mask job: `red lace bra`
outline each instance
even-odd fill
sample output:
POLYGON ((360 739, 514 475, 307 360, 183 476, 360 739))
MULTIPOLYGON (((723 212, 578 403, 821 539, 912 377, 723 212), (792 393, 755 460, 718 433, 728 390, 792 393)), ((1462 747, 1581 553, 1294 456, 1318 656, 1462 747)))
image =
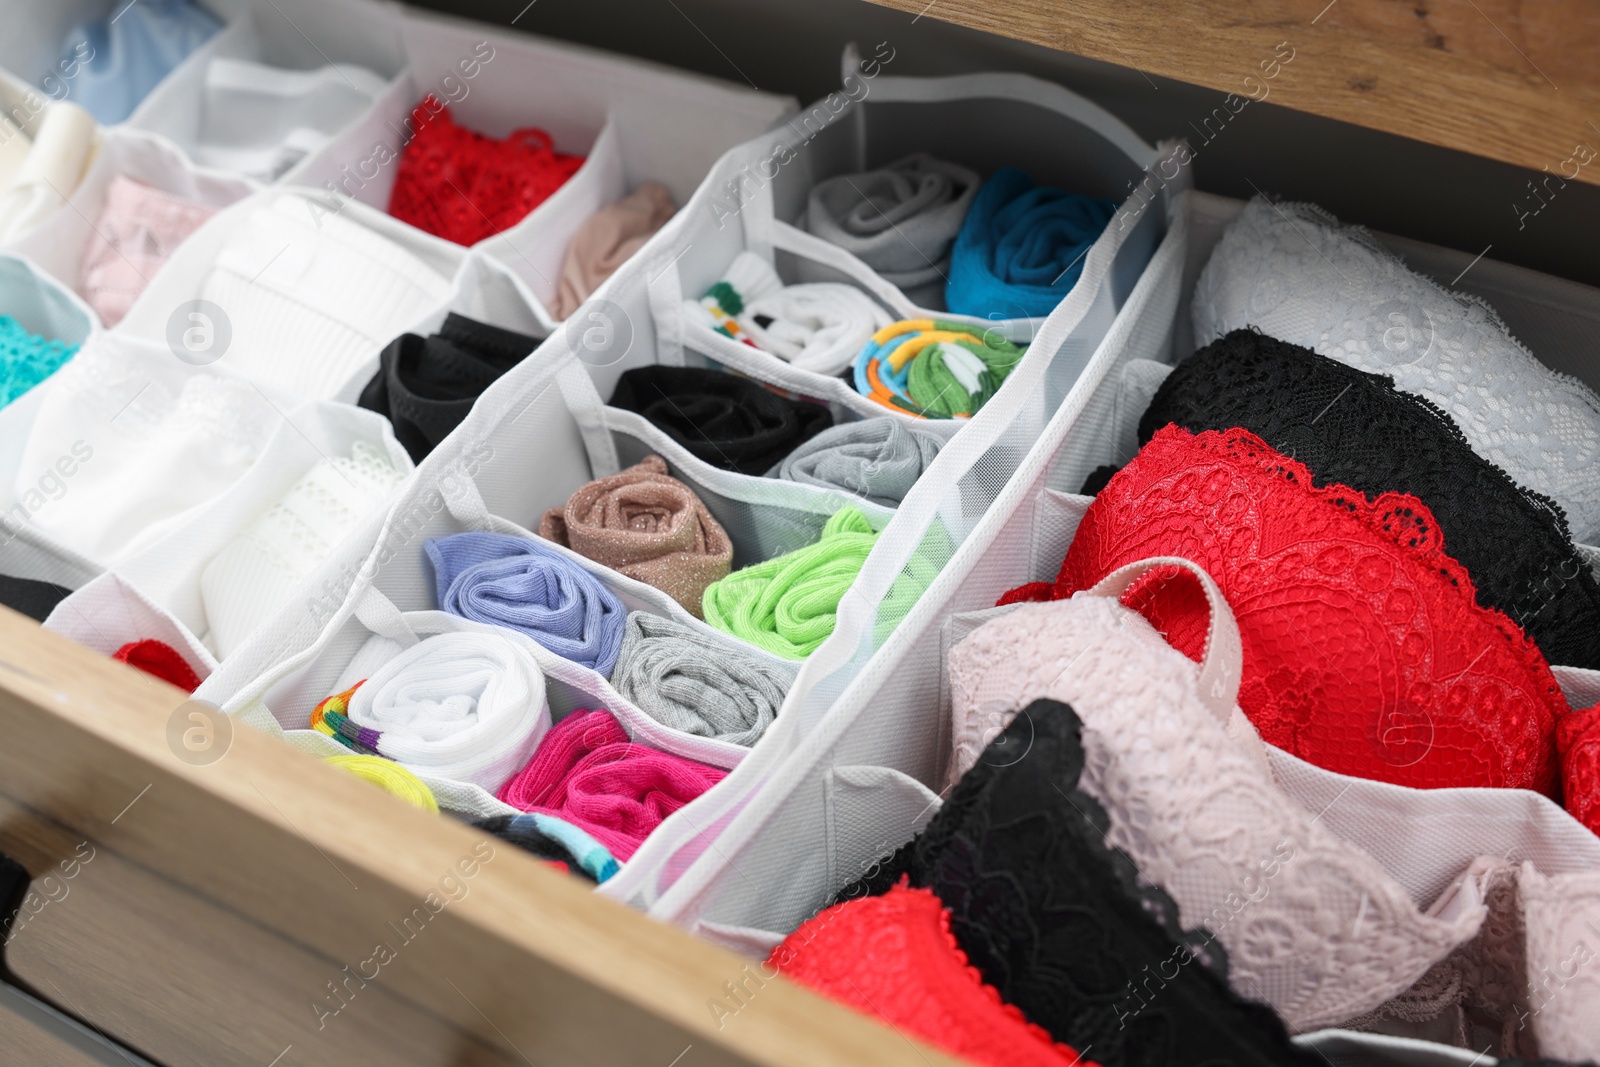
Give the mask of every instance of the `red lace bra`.
POLYGON ((514 226, 564 184, 584 164, 584 157, 554 151, 551 135, 534 127, 515 129, 504 141, 488 137, 456 124, 448 107, 430 94, 412 112, 413 137, 403 151, 388 208, 391 215, 424 231, 467 246, 514 226))
MULTIPOLYGON (((1245 651, 1239 705, 1267 742, 1336 772, 1418 788, 1469 786, 1526 788, 1554 796, 1558 781, 1556 724, 1569 708, 1537 646, 1504 614, 1477 606, 1467 570, 1447 555, 1431 511, 1412 495, 1388 492, 1373 499, 1336 483, 1316 489, 1307 468, 1242 429, 1194 434, 1170 425, 1159 432, 1090 505, 1054 583, 1034 583, 1013 589, 1000 602, 1063 600, 1125 564, 1160 555, 1189 558, 1213 575, 1235 611, 1245 651)), ((1123 597, 1191 658, 1200 659, 1209 617, 1198 583, 1173 569, 1148 575, 1123 597)))
POLYGON ((804 923, 772 953, 767 964, 788 977, 869 1014, 885 1018, 895 1027, 984 1067, 1096 1067, 1068 1046, 1055 1043, 1047 1031, 1027 1021, 1019 1009, 1005 1002, 969 962, 950 929, 950 914, 932 890, 899 884, 882 894, 837 904, 804 923))

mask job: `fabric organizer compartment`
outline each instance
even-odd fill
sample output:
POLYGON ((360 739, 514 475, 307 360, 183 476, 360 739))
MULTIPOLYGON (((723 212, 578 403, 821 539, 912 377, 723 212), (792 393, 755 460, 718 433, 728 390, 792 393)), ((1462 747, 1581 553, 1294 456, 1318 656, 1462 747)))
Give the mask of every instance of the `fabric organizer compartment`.
POLYGON ((377 368, 380 350, 394 338, 435 313, 447 302, 468 252, 460 247, 422 233, 364 205, 347 203, 330 211, 314 190, 276 187, 255 194, 218 213, 200 227, 156 275, 119 326, 119 333, 171 346, 178 359, 236 369, 256 381, 300 399, 329 399, 353 402, 377 368))
POLYGON ((401 15, 401 35, 408 68, 391 93, 295 179, 322 188, 329 205, 355 199, 383 211, 388 208, 402 151, 413 135, 412 112, 429 93, 449 108, 458 125, 498 139, 518 128, 537 127, 551 134, 556 151, 586 156, 580 169, 517 224, 477 243, 521 276, 537 299, 544 333, 560 320, 552 313, 566 250, 574 234, 598 210, 621 199, 647 180, 666 186, 678 206, 685 204, 717 157, 794 110, 793 100, 581 47, 517 34, 498 34, 481 25, 433 13, 407 10, 401 15))
MULTIPOLYGON (((318 758, 345 755, 351 750, 323 732, 309 728, 313 708, 325 698, 366 678, 398 654, 431 637, 451 634, 480 636, 508 642, 535 666, 543 679, 545 715, 556 723, 581 710, 610 712, 631 742, 721 770, 736 764, 747 750, 665 728, 620 695, 601 675, 551 653, 523 634, 433 610, 399 613, 391 600, 367 586, 360 601, 335 634, 291 670, 282 670, 243 711, 243 719, 318 758)), ((501 800, 482 784, 413 767, 412 771, 429 788, 443 811, 465 819, 517 814, 521 810, 501 800)), ((534 758, 550 733, 547 727, 531 752, 534 758)))
POLYGON ((199 636, 216 660, 222 660, 242 643, 242 637, 277 612, 262 601, 296 599, 296 585, 282 568, 312 562, 303 555, 319 551, 313 536, 332 540, 322 558, 337 555, 346 538, 366 525, 364 516, 386 512, 388 499, 398 492, 415 467, 397 442, 387 421, 376 414, 335 402, 312 402, 287 411, 257 461, 235 483, 149 547, 116 563, 115 573, 199 636), (302 496, 269 532, 255 529, 297 486, 302 496), (263 547, 246 574, 239 541, 248 534, 263 547), (226 550, 234 560, 222 575, 209 575, 210 565, 226 550), (311 484, 301 484, 318 467, 323 477, 311 484), (207 607, 225 612, 223 621, 209 617, 207 607), (259 535, 277 539, 262 543, 253 538, 259 535))
MULTIPOLYGON (((36 263, 17 253, 0 253, 0 317, 8 317, 30 335, 59 342, 75 349, 81 348, 97 330, 98 323, 93 313, 76 294, 68 290, 36 263)), ((16 477, 28 433, 53 371, 41 381, 0 408, 0 484, 10 484, 16 477)))
MULTIPOLYGON (((59 3, 32 4, 22 0, 0 9, 9 30, 0 44, 0 67, 25 85, 35 86, 53 99, 71 99, 70 91, 75 74, 60 67, 66 35, 74 26, 116 15, 121 5, 115 0, 63 0, 59 3)), ((201 0, 200 7, 227 25, 246 17, 251 0, 201 0)), ((166 81, 180 76, 181 64, 167 73, 166 81)), ((215 36, 199 52, 217 40, 215 36)), ((93 65, 96 57, 90 56, 87 61, 93 65)))
MULTIPOLYGON (((489 531, 530 539, 600 580, 630 610, 667 618, 696 632, 713 645, 740 649, 776 670, 791 674, 794 666, 697 620, 663 591, 627 577, 533 534, 545 509, 562 505, 571 492, 594 478, 619 471, 613 436, 603 426, 604 411, 581 364, 560 349, 561 333, 487 390, 467 420, 423 462, 409 488, 395 501, 375 539, 351 538, 341 559, 329 561, 303 588, 316 591, 286 608, 240 651, 240 668, 229 661, 200 693, 232 712, 257 716, 266 691, 291 692, 296 705, 328 695, 315 693, 335 680, 312 671, 301 681, 280 683, 342 641, 359 604, 394 604, 396 612, 433 611, 438 603, 435 578, 422 550, 425 541, 465 531, 489 531)), ((757 511, 761 503, 738 499, 755 480, 723 475, 722 491, 705 493, 730 515, 730 530, 753 525, 737 513, 757 511)), ((725 742, 681 734, 684 743, 709 747, 703 761, 729 767, 749 750, 725 742)), ((811 510, 804 514, 820 532, 834 495, 808 487, 788 486, 811 510)), ((695 469, 676 471, 696 492, 695 469)), ((888 522, 887 509, 868 509, 882 522, 888 522)), ((680 733, 657 724, 650 728, 678 738, 680 733)), ((594 671, 572 664, 572 668, 601 679, 594 671)))
MULTIPOLYGON (((1088 253, 1083 280, 1045 322, 1033 347, 1042 358, 1022 362, 1004 401, 986 405, 949 443, 904 500, 842 604, 834 635, 807 661, 775 727, 736 773, 707 795, 644 847, 627 876, 607 886, 606 892, 669 920, 679 919, 672 884, 699 859, 698 874, 715 879, 717 841, 766 776, 774 774, 796 748, 812 749, 811 737, 829 709, 905 619, 914 622, 929 610, 917 603, 988 510, 1057 412, 1080 410, 1109 366, 1121 360, 1131 332, 1148 331, 1153 320, 1169 325, 1187 255, 1187 214, 1169 215, 1170 187, 1154 188, 1151 201, 1130 202, 1108 230, 1118 240, 1088 253)), ((896 742, 919 755, 892 758, 858 747, 861 758, 839 758, 840 775, 808 785, 809 800, 826 791, 837 814, 818 818, 804 833, 851 840, 869 834, 872 840, 852 846, 866 853, 881 844, 872 805, 905 821, 926 813, 932 795, 916 778, 917 759, 932 760, 939 739, 920 730, 895 735, 896 742)), ((797 886, 828 874, 814 870, 831 862, 820 843, 815 852, 772 859, 779 866, 798 864, 800 879, 761 895, 763 905, 773 905, 795 891, 805 899, 796 916, 815 906, 814 894, 797 886)), ((688 257, 721 242, 720 260, 742 235, 706 227, 688 257)), ((604 348, 584 354, 585 363, 609 371, 604 348)), ((660 269, 647 261, 636 268, 650 278, 660 269)), ((1150 165, 1154 186, 1160 158, 1150 165)))
MULTIPOLYGON (((1045 318, 1013 318, 998 310, 989 318, 919 308, 902 291, 855 256, 793 224, 805 214, 808 193, 819 181, 887 163, 934 145, 953 163, 969 165, 982 176, 999 163, 1022 167, 1047 184, 1120 202, 1160 156, 1117 119, 1063 88, 1020 75, 988 74, 941 78, 909 78, 887 74, 894 52, 863 60, 852 45, 843 55, 841 88, 768 134, 721 159, 686 216, 670 264, 664 255, 649 279, 658 340, 654 348, 635 346, 626 359, 596 371, 601 393, 609 396, 617 375, 650 360, 667 365, 718 365, 789 394, 828 404, 839 418, 896 415, 940 436, 956 433, 962 420, 920 419, 864 398, 846 377, 809 371, 720 333, 686 310, 722 278, 740 252, 749 252, 774 268, 783 283, 823 280, 853 285, 892 319, 931 318, 968 325, 987 340, 1025 344, 1039 337, 1045 318)), ((1120 246, 1136 214, 1131 212, 1102 232, 1093 247, 1110 251, 1120 246)), ((1072 383, 1051 382, 1061 397, 1072 383)), ((1133 280, 1119 279, 1119 300, 1133 280)))
MULTIPOLYGON (((513 389, 528 394, 529 365, 552 365, 560 369, 561 426, 583 427, 584 454, 580 463, 559 475, 561 485, 571 481, 572 488, 630 467, 652 454, 666 458, 671 475, 688 485, 729 533, 734 545, 736 567, 769 559, 815 542, 828 518, 842 506, 857 505, 877 529, 886 525, 893 511, 849 493, 720 470, 695 457, 641 416, 606 405, 590 381, 575 372, 588 368, 582 357, 573 357, 567 346, 584 333, 581 320, 555 331, 550 338, 491 388, 496 394, 513 389)), ((520 276, 502 261, 475 248, 458 277, 456 293, 447 310, 537 337, 543 330, 537 303, 520 276)), ((572 490, 535 488, 530 504, 518 488, 508 488, 492 507, 495 515, 535 531, 544 510, 563 505, 572 490)), ((538 424, 523 425, 524 415, 505 420, 507 427, 515 426, 517 455, 539 456, 538 424)), ((428 332, 444 320, 444 313, 437 313, 417 325, 416 332, 428 332)), ((468 422, 481 426, 475 409, 468 422)))
MULTIPOLYGON (((147 257, 168 257, 176 248, 173 237, 149 229, 126 233, 106 230, 104 217, 110 186, 120 180, 131 180, 167 196, 215 212, 246 197, 258 188, 256 183, 229 173, 198 168, 168 142, 126 127, 112 127, 103 133, 101 146, 84 177, 65 204, 10 247, 34 261, 82 295, 90 284, 85 270, 91 258, 105 260, 112 266, 126 263, 144 285, 152 279, 147 257), (125 242, 132 256, 121 250, 125 242)), ((118 220, 131 227, 141 221, 140 216, 118 220)))
MULTIPOLYGON (((802 739, 791 740, 808 701, 816 699, 825 649, 805 668, 768 743, 693 811, 701 842, 685 827, 664 828, 624 879, 605 890, 650 906, 651 913, 746 954, 764 955, 781 937, 924 825, 948 783, 946 757, 951 748, 951 696, 944 663, 950 649, 984 622, 1016 609, 993 607, 1000 595, 1029 580, 1053 580, 1091 498, 1078 494, 1087 474, 1106 463, 1125 463, 1138 448, 1137 423, 1163 367, 1193 351, 1185 336, 1193 282, 1239 202, 1190 192, 1182 197, 1174 229, 1191 231, 1188 252, 1171 264, 1162 305, 1120 320, 1083 381, 1094 385, 1058 413, 1037 446, 907 619, 802 739), (649 894, 673 873, 672 864, 688 867, 664 893, 649 894), (686 843, 680 854, 661 855, 680 840, 686 843), (647 870, 646 861, 659 862, 666 876, 647 870)), ((1486 898, 1489 875, 1474 860, 1504 856, 1535 871, 1525 904, 1545 932, 1527 945, 1527 973, 1555 973, 1600 885, 1600 840, 1549 799, 1527 791, 1480 789, 1415 790, 1338 775, 1271 748, 1267 753, 1273 781, 1325 826, 1376 862, 1416 908, 1456 914, 1486 898)), ((1600 1038, 1578 1025, 1586 984, 1576 979, 1544 990, 1533 1031, 1544 1053, 1582 1061, 1600 1053, 1600 1038)), ((1541 306, 1549 336, 1581 337, 1593 293, 1553 305, 1568 283, 1539 287, 1537 275, 1485 261, 1485 287, 1508 275, 1523 284, 1528 306, 1541 306)), ((1554 674, 1575 708, 1600 698, 1597 672, 1555 667, 1554 674)), ((1253 979, 1279 991, 1291 971, 1311 1003, 1320 987, 1300 960, 1278 960, 1275 975, 1254 974, 1253 979)), ((1406 255, 1414 269, 1441 274, 1458 254, 1407 242, 1406 255)), ((1543 357, 1555 363, 1573 354, 1558 349, 1543 357)), ((1375 993, 1367 1009, 1378 1009, 1388 997, 1375 993)), ((1306 1029, 1340 1023, 1323 1017, 1306 1029)), ((1506 318, 1516 333, 1516 308, 1506 318)))
POLYGON ((58 604, 44 623, 45 628, 61 634, 77 643, 108 656, 136 642, 159 641, 177 653, 196 676, 203 681, 216 669, 218 661, 193 630, 114 571, 107 571, 87 582, 58 604))
MULTIPOLYGON (((83 178, 96 156, 104 131, 88 113, 71 101, 71 85, 52 75, 46 77, 47 90, 24 82, 0 67, 0 243, 9 243, 21 238, 59 209, 83 178)), ((62 60, 64 65, 76 74, 75 61, 62 60)))
MULTIPOLYGON (((102 565, 64 547, 30 521, 32 516, 66 493, 69 486, 62 472, 75 466, 70 455, 64 467, 56 456, 21 475, 29 434, 55 375, 51 375, 0 410, 0 548, 0 574, 52 583, 74 590, 101 573, 102 565)), ((27 332, 80 347, 101 335, 94 314, 80 298, 21 255, 0 252, 0 316, 10 316, 27 332)))
MULTIPOLYGON (((67 490, 57 459, 20 477, 30 431, 52 379, 47 379, 0 410, 0 501, 5 502, 0 520, 0 574, 46 582, 74 590, 103 572, 102 565, 62 546, 30 521, 31 517, 67 490), (35 495, 16 491, 24 483, 35 495)), ((23 328, 36 335, 53 336, 80 348, 99 332, 94 314, 79 298, 24 258, 10 254, 0 254, 0 314, 14 318, 23 328)))
POLYGON ((244 0, 225 28, 176 68, 129 116, 126 124, 170 140, 201 165, 253 176, 262 181, 300 182, 300 175, 403 83, 405 62, 395 5, 369 0, 274 0, 270 3, 244 0))

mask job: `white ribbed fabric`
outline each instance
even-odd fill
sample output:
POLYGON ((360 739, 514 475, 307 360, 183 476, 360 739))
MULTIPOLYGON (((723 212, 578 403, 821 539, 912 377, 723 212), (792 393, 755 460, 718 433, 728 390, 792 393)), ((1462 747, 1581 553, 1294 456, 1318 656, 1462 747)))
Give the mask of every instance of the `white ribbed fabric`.
POLYGON ((280 196, 253 208, 219 251, 198 295, 219 305, 230 319, 232 340, 222 363, 257 380, 283 389, 303 399, 331 399, 358 369, 398 335, 442 304, 451 294, 451 281, 390 239, 298 196, 280 196))
POLYGON ((386 86, 385 80, 369 69, 351 64, 336 64, 309 71, 283 69, 243 59, 213 58, 207 66, 202 96, 199 140, 189 148, 193 160, 204 166, 236 171, 265 182, 273 182, 364 113, 386 86))
POLYGON ((531 654, 506 635, 462 632, 438 634, 408 648, 376 670, 351 698, 348 713, 353 723, 382 733, 376 748, 382 754, 419 773, 476 784, 493 793, 526 764, 552 724, 544 678, 531 654))
POLYGON ((358 440, 349 455, 322 459, 276 503, 206 565, 199 579, 212 648, 224 659, 291 597, 296 584, 322 563, 354 528, 403 484, 405 477, 377 447, 358 440))
POLYGON ((64 545, 105 565, 124 559, 151 545, 195 507, 213 499, 235 483, 255 463, 282 419, 278 409, 288 404, 232 374, 184 365, 163 345, 146 345, 115 334, 96 334, 50 380, 31 429, 12 490, 12 500, 29 511, 28 519, 64 545))
POLYGON ((1556 500, 1565 511, 1575 541, 1592 544, 1600 534, 1600 397, 1584 383, 1544 366, 1510 334, 1491 307, 1413 272, 1362 229, 1342 226, 1323 210, 1307 204, 1276 204, 1258 197, 1229 225, 1197 281, 1192 304, 1195 344, 1201 346, 1235 329, 1251 327, 1368 372, 1390 376, 1398 389, 1424 397, 1447 412, 1475 451, 1523 485, 1556 500))
POLYGON ((0 190, 0 242, 21 237, 62 206, 78 185, 88 167, 94 150, 97 127, 89 113, 77 105, 65 102, 53 102, 47 108, 31 146, 15 171, 9 184, 0 190))

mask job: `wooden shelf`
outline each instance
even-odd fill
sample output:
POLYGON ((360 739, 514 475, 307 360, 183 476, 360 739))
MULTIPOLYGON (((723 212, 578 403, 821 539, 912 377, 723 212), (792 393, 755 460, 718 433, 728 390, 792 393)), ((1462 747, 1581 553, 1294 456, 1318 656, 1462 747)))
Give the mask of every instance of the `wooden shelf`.
POLYGON ((1600 13, 1592 0, 1331 0, 1263 0, 1245 5, 1208 0, 1178 4, 1127 0, 873 0, 883 6, 1227 92, 1539 170, 1600 185, 1600 13))

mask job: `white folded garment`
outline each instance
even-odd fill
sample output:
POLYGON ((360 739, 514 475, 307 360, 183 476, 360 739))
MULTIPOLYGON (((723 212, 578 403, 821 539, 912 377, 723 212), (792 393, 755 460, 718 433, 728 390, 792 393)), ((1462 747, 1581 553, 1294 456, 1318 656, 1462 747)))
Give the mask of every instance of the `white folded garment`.
MULTIPOLYGON (((421 774, 476 784, 493 793, 528 762, 552 724, 544 678, 530 652, 512 636, 489 632, 457 632, 434 635, 406 649, 379 667, 351 697, 347 713, 351 722, 365 730, 378 731, 375 747, 379 753, 421 774)), ((389 643, 389 639, 376 635, 371 641, 389 643)))
POLYGON ((231 343, 221 363, 302 399, 332 399, 364 363, 374 362, 382 348, 449 299, 452 281, 391 239, 298 196, 280 196, 252 208, 218 252, 198 295, 222 308, 231 325, 231 343))
POLYGON ((192 158, 200 165, 239 172, 267 183, 276 180, 366 111, 387 86, 383 78, 366 68, 350 64, 334 64, 310 71, 290 70, 241 59, 217 58, 210 60, 204 81, 198 142, 189 147, 192 158))
POLYGON ((201 574, 200 587, 209 629, 209 642, 219 658, 225 658, 292 596, 296 584, 321 564, 354 528, 403 484, 407 472, 398 470, 376 446, 357 440, 349 455, 322 459, 277 502, 207 564, 201 574))

